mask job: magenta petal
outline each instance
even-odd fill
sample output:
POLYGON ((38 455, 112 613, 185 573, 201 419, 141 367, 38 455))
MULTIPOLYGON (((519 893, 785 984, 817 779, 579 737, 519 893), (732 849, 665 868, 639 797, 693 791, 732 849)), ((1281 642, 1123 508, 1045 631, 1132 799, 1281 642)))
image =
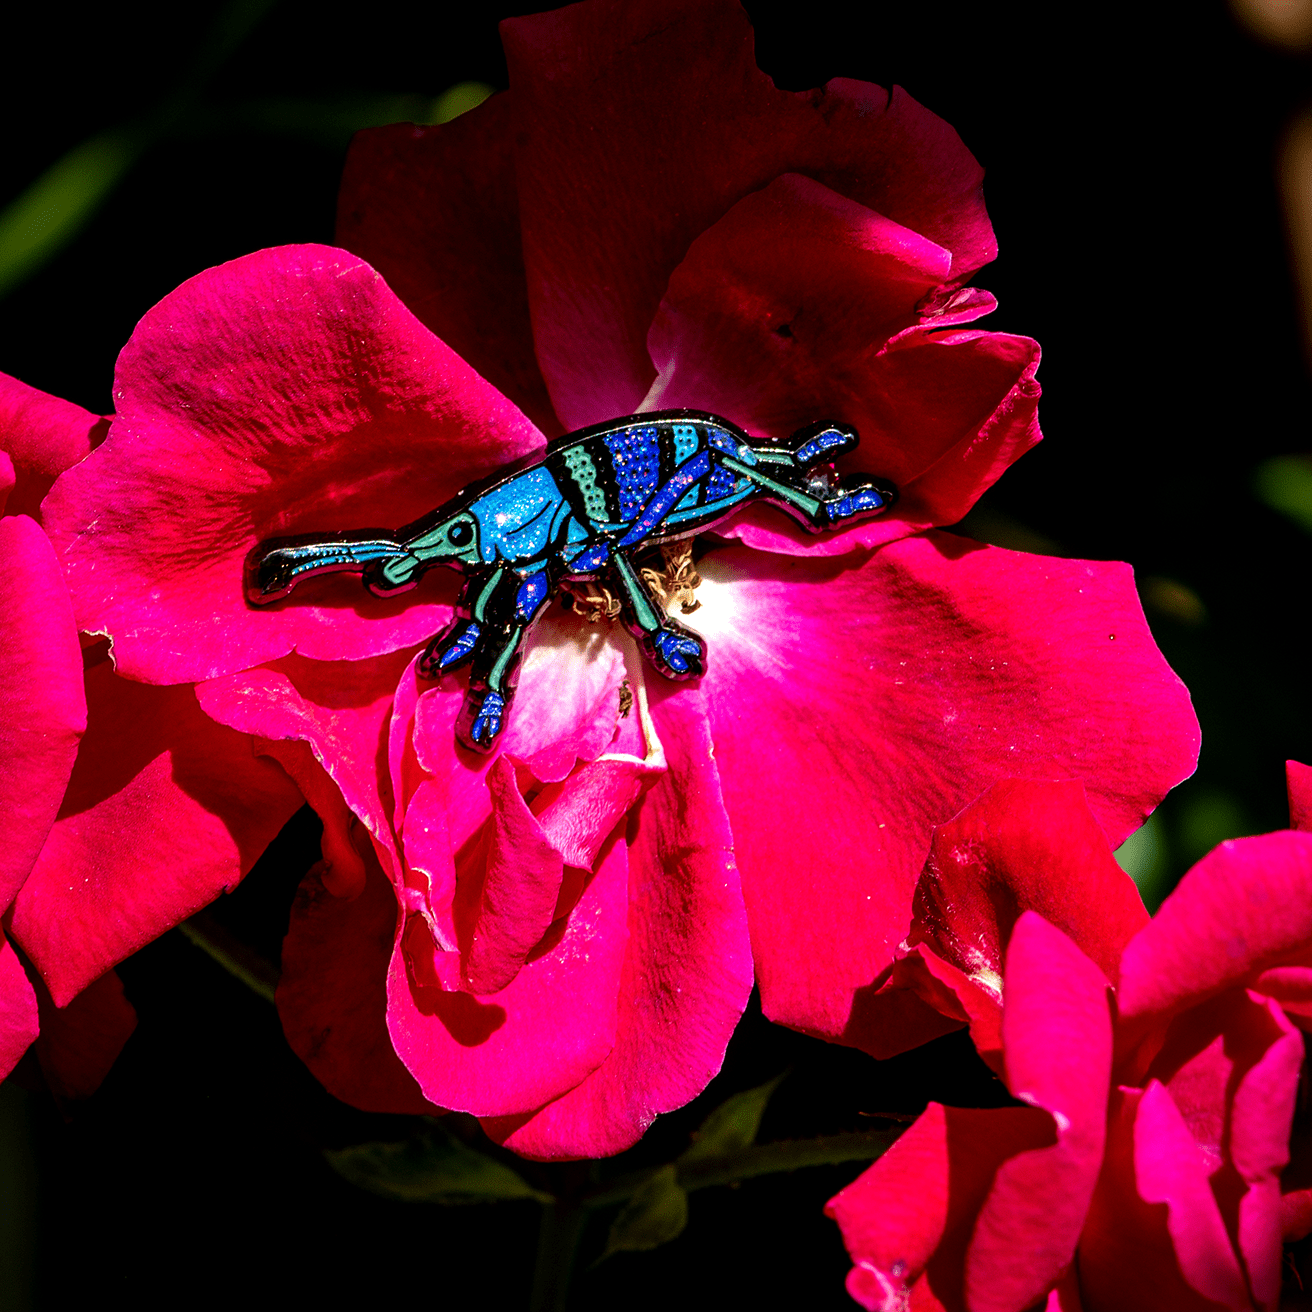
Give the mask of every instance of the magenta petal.
POLYGON ((1157 1081, 1150 1082, 1140 1101, 1134 1129, 1135 1176, 1139 1194, 1148 1204, 1165 1203, 1168 1209, 1167 1225, 1181 1271, 1190 1286, 1208 1298, 1238 1312, 1249 1308, 1248 1292, 1208 1182, 1208 1168, 1168 1091, 1157 1081))
POLYGON ((1028 1107, 987 1110, 948 1108, 932 1103, 885 1155, 826 1205, 826 1214, 838 1222, 855 1265, 847 1280, 848 1293, 870 1312, 938 1311, 967 1312, 962 1263, 981 1207, 1000 1166, 1010 1158, 1052 1142, 1050 1116, 1028 1107))
POLYGON ((1050 559, 977 546, 950 535, 934 533, 892 542, 855 567, 731 548, 703 559, 697 628, 709 639, 708 706, 747 902, 763 1004, 772 1019, 827 1037, 862 1033, 853 998, 885 969, 910 925, 912 891, 936 824, 944 823, 987 787, 1003 777, 1076 778, 1084 784, 1091 810, 1112 844, 1123 840, 1195 763, 1199 731, 1186 692, 1153 643, 1126 565, 1050 559))
MULTIPOLYGON (((80 461, 104 438, 109 422, 74 404, 31 387, 0 372, 0 465, 10 463, 15 477, 7 508, 9 514, 24 513, 40 520, 40 504, 57 475, 80 461)), ((0 494, 0 509, 6 499, 0 494)))
POLYGON ((489 771, 486 779, 494 802, 487 857, 476 923, 461 964, 464 984, 472 994, 496 994, 512 982, 553 919, 564 872, 561 852, 553 846, 518 790, 514 768, 508 758, 500 756, 489 771))
POLYGON ((0 729, 0 830, 5 835, 0 851, 0 911, 7 907, 28 875, 56 818, 87 721, 81 654, 67 590, 52 547, 41 529, 25 515, 0 518, 0 729))
POLYGON ((510 95, 501 94, 444 125, 427 127, 406 123, 357 131, 349 150, 338 197, 337 242, 371 264, 419 320, 551 436, 561 431, 551 407, 534 351, 522 254, 514 163, 514 121, 510 95))
POLYGON ((1303 831, 1312 831, 1312 767, 1291 760, 1286 762, 1287 789, 1290 818, 1290 828, 1303 831))
POLYGON ((1118 1004, 1123 1024, 1118 1034, 1118 1050, 1124 1052, 1155 1023, 1232 985, 1254 979, 1262 971, 1284 964, 1305 964, 1312 949, 1312 834, 1285 831, 1225 842, 1198 862, 1184 877, 1153 918, 1126 947, 1122 960, 1118 1004))
POLYGON ((635 410, 653 380, 646 336, 671 274, 693 240, 738 201, 785 172, 806 174, 951 252, 951 280, 961 282, 997 252, 980 193, 982 171, 950 128, 903 93, 839 79, 819 93, 782 93, 754 64, 751 27, 739 6, 726 0, 611 0, 504 22, 502 31, 521 136, 518 173, 525 264, 538 355, 559 417, 570 429, 635 410), (597 131, 598 106, 605 106, 606 131, 597 131))
MULTIPOLYGON (((397 683, 412 660, 411 652, 405 650, 361 661, 320 662, 292 655, 264 668, 246 671, 198 685, 195 693, 203 710, 216 722, 263 739, 306 741, 354 814, 364 822, 376 840, 389 850, 393 843, 390 800, 386 788, 386 733, 397 683)), ((342 818, 330 793, 316 799, 306 795, 328 824, 342 818)))
POLYGON ((1205 1162, 1174 1108, 1167 1091, 1155 1082, 1148 1115, 1140 1117, 1143 1090, 1122 1087, 1112 1091, 1105 1160, 1081 1241, 1078 1260, 1082 1298, 1089 1312, 1214 1312, 1218 1304, 1200 1290, 1219 1292, 1221 1306, 1250 1309, 1240 1271, 1208 1184, 1205 1162), (1196 1288, 1182 1273, 1173 1236, 1183 1232, 1191 1258, 1197 1255, 1199 1238, 1212 1244, 1210 1277, 1196 1288), (1168 1122, 1165 1135, 1157 1135, 1162 1122, 1168 1122))
POLYGON ((1240 989, 1233 989, 1174 1018, 1148 1074, 1165 1085, 1206 1162, 1210 1185, 1231 1242, 1243 1258, 1251 1289, 1260 1307, 1273 1310, 1279 1301, 1282 1212, 1279 1181, 1290 1156, 1290 1132, 1304 1050, 1302 1037, 1273 1003, 1240 989))
POLYGON ((746 919, 701 694, 691 689, 658 688, 651 695, 650 714, 670 768, 654 780, 638 805, 629 833, 629 938, 619 992, 617 1026, 613 1051, 578 1086, 527 1119, 486 1123, 488 1132, 522 1154, 536 1158, 597 1157, 621 1151, 636 1142, 658 1114, 678 1108, 700 1093, 721 1067, 726 1046, 745 1006, 752 986, 752 966, 746 919))
POLYGON ((113 965, 235 886, 302 802, 298 791, 277 764, 255 758, 252 739, 211 722, 201 710, 190 686, 155 688, 116 677, 107 661, 87 671, 89 723, 57 822, 13 907, 12 934, 38 968, 61 1007, 113 965))
POLYGON ((286 1037, 291 1047, 332 1095, 364 1111, 419 1115, 435 1111, 392 1048, 386 1021, 386 981, 398 914, 396 899, 375 858, 366 852, 367 879, 361 895, 348 901, 326 890, 318 866, 309 871, 298 890, 282 952, 277 1004, 286 1037))
POLYGON ((1034 910, 1063 933, 1114 983, 1123 947, 1150 919, 1134 884, 1116 862, 1107 838, 1089 809, 1083 784, 1074 780, 1051 782, 1011 779, 1000 781, 949 822, 934 829, 930 853, 916 890, 911 943, 927 942, 939 956, 986 982, 999 979, 1008 939, 1018 914, 1034 910))
POLYGON ((7 1077, 39 1033, 38 1003, 33 987, 13 947, 0 930, 0 1080, 7 1077))
POLYGON ((901 494, 892 512, 847 531, 816 538, 779 513, 757 510, 724 532, 763 549, 830 555, 878 544, 926 527, 958 521, 1007 466, 1040 439, 1036 414, 1038 349, 1029 339, 977 332, 945 331, 941 320, 918 310, 923 296, 947 277, 948 251, 807 177, 788 174, 742 200, 695 241, 673 274, 647 341, 659 374, 643 408, 693 407, 722 414, 750 432, 781 438, 818 419, 839 419, 858 428, 861 448, 840 462, 840 470, 873 472, 896 483, 901 494))
POLYGON ((200 274, 178 288, 144 317, 119 358, 115 381, 116 417, 105 444, 61 479, 43 506, 52 538, 62 553, 80 626, 112 635, 117 668, 126 676, 164 684, 209 679, 297 652, 312 659, 361 659, 426 640, 449 615, 446 592, 427 581, 416 595, 374 600, 349 576, 309 581, 290 599, 262 609, 246 605, 242 569, 248 552, 267 537, 404 525, 447 500, 466 483, 540 447, 542 437, 523 415, 417 321, 367 264, 333 247, 299 246, 262 251, 200 274))
POLYGON ((1002 1026, 1008 1088, 1019 1100, 1050 1113, 1056 1126, 1056 1145, 1019 1153, 1002 1164, 981 1210, 966 1258, 965 1287, 971 1312, 1022 1312, 1054 1286, 1072 1259, 1102 1162, 1112 1046, 1107 979, 1066 936, 1031 910, 1018 919, 1007 952, 1002 1026))
POLYGON ((39 980, 35 984, 40 1010, 41 1031, 34 1048, 46 1082, 57 1100, 63 1103, 89 1098, 102 1083, 137 1024, 136 1012, 124 995, 123 985, 115 972, 109 971, 84 989, 62 1007, 56 1007, 39 980))
POLYGON ((436 949, 426 918, 411 913, 398 934, 388 975, 388 1023, 393 1045, 431 1103, 481 1116, 512 1115, 533 1110, 573 1087, 598 1066, 614 1044, 617 996, 626 947, 627 850, 623 842, 613 842, 556 934, 555 928, 504 990, 483 999, 460 989, 457 953, 436 949))
POLYGON ((11 459, 4 451, 0 449, 0 516, 5 513, 9 496, 16 484, 17 479, 15 469, 11 459))

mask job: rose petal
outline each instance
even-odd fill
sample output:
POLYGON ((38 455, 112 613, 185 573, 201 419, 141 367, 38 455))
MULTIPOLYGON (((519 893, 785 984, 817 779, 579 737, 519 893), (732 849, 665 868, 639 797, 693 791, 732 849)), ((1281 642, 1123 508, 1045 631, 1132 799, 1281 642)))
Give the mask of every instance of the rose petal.
POLYGON ((427 127, 406 123, 357 131, 351 143, 338 196, 336 241, 371 264, 417 318, 552 437, 562 431, 551 407, 534 352, 523 263, 513 154, 514 126, 510 95, 501 93, 447 124, 427 127))
POLYGON ((415 1115, 435 1111, 393 1050, 386 1023, 386 980, 399 911, 391 887, 371 851, 364 856, 368 872, 363 892, 351 902, 331 894, 323 885, 320 868, 312 868, 299 887, 282 950, 277 1005, 289 1045, 333 1096, 365 1111, 415 1115))
POLYGON ((861 1045, 869 1039, 855 994, 876 980, 909 927, 913 883, 924 861, 931 831, 1000 777, 1078 777, 1108 841, 1120 843, 1195 762, 1199 732, 1188 697, 1152 642, 1127 566, 1036 557, 979 546, 935 532, 889 544, 856 568, 731 548, 704 558, 697 625, 709 642, 708 705, 748 907, 763 1005, 772 1020, 861 1045))
POLYGON ((1251 1308, 1243 1277, 1208 1183, 1206 1163, 1164 1087, 1154 1081, 1146 1091, 1128 1088, 1113 1090, 1104 1163, 1081 1240, 1078 1258, 1082 1297, 1090 1311, 1161 1312, 1214 1312, 1217 1305, 1238 1310, 1251 1308))
POLYGON ((1312 946, 1312 834, 1284 831, 1224 842, 1189 870, 1152 920, 1127 946, 1122 959, 1118 1003, 1122 1023, 1118 1031, 1118 1052, 1126 1053, 1148 1030, 1182 1009, 1236 984, 1255 979, 1260 972, 1282 964, 1307 964, 1312 946))
POLYGON ((16 484, 16 475, 13 463, 9 456, 2 450, 0 450, 0 515, 5 514, 9 496, 16 484))
MULTIPOLYGON (((40 521, 40 505, 57 475, 82 460, 104 438, 110 422, 74 404, 31 387, 0 372, 0 457, 8 456, 11 470, 15 476, 7 508, 10 514, 24 513, 40 521)), ((5 498, 0 494, 0 509, 4 509, 5 498)))
POLYGON ((431 1103, 481 1116, 511 1115, 537 1108, 574 1086, 599 1064, 614 1044, 616 1003, 626 944, 627 850, 623 842, 613 842, 567 916, 543 941, 542 947, 503 991, 484 999, 460 990, 458 954, 438 951, 423 916, 411 915, 398 933, 388 977, 388 1026, 395 1049, 431 1103))
MULTIPOLYGON (((412 652, 404 650, 363 661, 320 662, 293 655, 260 669, 246 671, 197 685, 196 697, 210 718, 235 730, 271 740, 306 741, 347 804, 388 852, 394 844, 385 769, 386 731, 397 683, 411 662, 412 652)), ((329 794, 320 813, 328 825, 339 813, 329 794)))
POLYGON ((314 580, 272 608, 247 606, 242 568, 249 551, 268 537, 403 525, 440 505, 471 480, 541 447, 541 435, 515 408, 421 325, 367 264, 333 247, 301 246, 262 251, 200 274, 169 295, 143 318, 118 360, 115 384, 117 415, 105 444, 61 479, 44 506, 52 539, 62 553, 81 627, 112 635, 117 666, 128 677, 163 683, 210 679, 296 652, 314 659, 358 659, 395 650, 430 637, 449 616, 447 593, 426 584, 419 597, 372 599, 354 579, 314 580))
POLYGON ((619 1152, 635 1143, 658 1114, 678 1108, 700 1093, 720 1069, 727 1044, 747 1002, 752 987, 752 967, 745 912, 701 694, 694 689, 653 688, 649 714, 669 765, 643 796, 629 830, 629 938, 620 985, 614 1049, 584 1081, 533 1116, 484 1123, 490 1135, 525 1155, 539 1158, 596 1157, 619 1152))
POLYGON ((562 853, 551 843, 518 790, 514 769, 509 759, 501 755, 488 772, 487 781, 494 805, 476 921, 461 963, 463 983, 470 993, 487 995, 499 992, 511 983, 553 920, 563 875, 562 853))
POLYGON ((0 930, 0 1080, 7 1077, 39 1033, 38 1003, 33 987, 13 947, 0 930))
POLYGON ((900 1312, 909 1308, 965 1309, 963 1265, 975 1220, 1000 1166, 1015 1155, 1052 1142, 1051 1117, 1030 1107, 987 1110, 948 1108, 934 1102, 879 1160, 826 1205, 826 1214, 838 1222, 855 1265, 847 1280, 848 1293, 870 1312, 900 1312))
POLYGON ((55 820, 86 725, 81 654, 67 590, 52 547, 41 529, 25 515, 0 518, 0 677, 0 826, 5 838, 0 850, 0 910, 7 907, 28 875, 55 820))
POLYGON ((1287 790, 1290 815, 1290 828, 1303 831, 1312 831, 1312 767, 1291 760, 1286 762, 1287 790))
POLYGON ((950 128, 900 91, 839 79, 818 93, 782 93, 754 64, 751 29, 740 7, 725 0, 615 0, 505 21, 502 31, 521 136, 517 165, 525 263, 538 355, 557 413, 569 429, 635 410, 655 376, 646 349, 647 332, 671 274, 692 241, 739 200, 785 172, 804 173, 952 252, 952 282, 961 282, 997 252, 980 194, 981 170, 950 128))
POLYGON ((994 785, 950 822, 934 829, 929 857, 917 886, 910 943, 925 942, 941 957, 984 982, 999 979, 1007 943, 1019 914, 1033 910, 1068 937, 1114 983, 1122 950, 1149 918, 1134 883, 1116 862, 1107 838, 1089 809, 1083 784, 1076 780, 1045 782, 1009 778, 994 785))
POLYGON ((1274 1309, 1279 1300, 1281 1231, 1280 1177, 1289 1160, 1289 1141, 1303 1052, 1302 1038, 1274 1004, 1236 988, 1174 1018, 1148 1074, 1164 1084, 1206 1161, 1209 1180, 1232 1244, 1242 1255, 1252 1291, 1260 1307, 1274 1309))
POLYGON ((34 1046, 44 1077, 57 1101, 64 1103, 86 1099, 99 1088, 137 1025, 137 1014, 124 995, 123 985, 116 973, 111 970, 93 982, 63 1007, 57 1007, 39 979, 34 983, 40 1011, 40 1034, 34 1046))
POLYGON ((923 321, 917 307, 930 289, 946 279, 950 256, 943 248, 808 178, 788 173, 740 201, 695 241, 673 275, 647 340, 659 375, 643 403, 644 409, 688 407, 718 412, 753 433, 781 438, 818 419, 839 419, 856 427, 862 437, 860 451, 839 461, 840 470, 875 472, 900 487, 900 499, 889 513, 846 531, 815 537, 780 514, 759 510, 723 531, 762 549, 830 555, 878 544, 923 528, 960 520, 983 491, 1040 436, 1035 415, 1040 390, 1034 378, 1040 356, 1035 342, 1003 334, 950 331, 932 314, 923 321))
POLYGON ((191 686, 156 688, 117 678, 106 661, 86 672, 89 723, 57 822, 13 907, 12 934, 40 971, 60 1007, 113 965, 234 887, 303 801, 280 767, 255 757, 251 739, 215 724, 202 713, 191 686))
POLYGON ((1050 1113, 1056 1126, 1056 1145, 1016 1154, 1003 1162, 981 1209, 966 1258, 965 1277, 966 1300, 973 1312, 1022 1312, 1051 1289, 1072 1260, 1102 1163, 1112 1046, 1107 978, 1069 938, 1031 910, 1018 919, 1007 950, 1002 1026, 1008 1088, 1019 1100, 1050 1113))

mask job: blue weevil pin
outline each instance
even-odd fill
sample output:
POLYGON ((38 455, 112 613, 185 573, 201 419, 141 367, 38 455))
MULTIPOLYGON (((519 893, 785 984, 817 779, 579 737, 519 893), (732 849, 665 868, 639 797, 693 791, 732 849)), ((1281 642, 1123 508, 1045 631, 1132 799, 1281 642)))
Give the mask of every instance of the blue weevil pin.
POLYGON ((637 552, 711 528, 748 500, 770 500, 814 533, 868 517, 892 506, 898 493, 892 485, 859 476, 837 482, 818 469, 858 444, 856 430, 839 424, 812 424, 779 443, 750 438, 728 421, 708 413, 680 410, 623 417, 557 438, 535 464, 473 485, 425 517, 392 533, 383 530, 266 541, 249 554, 246 569, 246 598, 257 606, 279 600, 306 578, 329 572, 361 572, 370 591, 385 598, 413 587, 428 568, 443 563, 466 575, 453 623, 431 641, 417 665, 421 676, 433 679, 472 660, 469 690, 455 731, 465 746, 490 751, 505 722, 523 641, 533 622, 562 581, 604 578, 621 600, 621 618, 655 668, 670 680, 698 677, 706 670, 705 643, 657 604, 632 561, 637 552))

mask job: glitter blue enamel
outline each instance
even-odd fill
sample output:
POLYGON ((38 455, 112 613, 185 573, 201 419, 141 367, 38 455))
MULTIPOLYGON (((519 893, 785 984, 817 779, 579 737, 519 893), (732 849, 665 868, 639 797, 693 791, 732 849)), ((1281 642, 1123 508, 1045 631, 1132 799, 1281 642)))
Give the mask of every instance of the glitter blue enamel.
POLYGON ((253 606, 275 602, 315 575, 351 571, 363 574, 368 589, 384 598, 413 587, 427 570, 440 563, 461 571, 466 579, 450 625, 429 644, 416 666, 421 677, 438 678, 468 662, 470 687, 457 723, 457 736, 470 749, 491 751, 508 718, 524 639, 562 583, 570 579, 597 579, 620 604, 620 618, 656 671, 673 680, 696 678, 706 669, 706 643, 667 611, 642 577, 648 565, 659 568, 660 558, 640 554, 711 528, 752 500, 769 500, 813 533, 851 524, 890 507, 897 489, 861 475, 815 477, 812 466, 830 462, 858 445, 855 431, 839 424, 814 424, 782 442, 753 438, 718 416, 687 410, 624 417, 555 439, 535 463, 483 482, 402 529, 364 531, 264 542, 247 558, 246 597, 253 606))

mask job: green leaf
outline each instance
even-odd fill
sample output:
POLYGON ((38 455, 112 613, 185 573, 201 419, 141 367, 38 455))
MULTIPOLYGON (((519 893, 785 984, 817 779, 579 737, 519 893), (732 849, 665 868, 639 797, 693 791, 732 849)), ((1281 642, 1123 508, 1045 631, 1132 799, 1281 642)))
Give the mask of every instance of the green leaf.
POLYGON ((444 124, 479 105, 494 93, 495 88, 483 83, 472 81, 468 81, 455 84, 440 95, 432 104, 428 121, 434 124, 444 124))
POLYGON ((675 1164, 669 1164, 653 1173, 633 1194, 611 1226, 606 1247, 598 1262, 619 1251, 644 1251, 656 1248, 676 1238, 686 1226, 688 1215, 687 1193, 677 1182, 675 1164))
POLYGON ((8 293, 62 248, 86 225, 137 158, 141 148, 139 138, 127 131, 111 131, 98 134, 68 152, 0 212, 0 298, 8 293))
POLYGON ((1259 464, 1254 472, 1253 483, 1254 492, 1260 501, 1291 519, 1306 531, 1312 532, 1312 461, 1300 456, 1287 456, 1269 459, 1259 464))
POLYGON ((406 1201, 453 1205, 523 1199, 551 1202, 550 1196, 533 1189, 515 1170, 465 1145, 442 1126, 436 1124, 415 1137, 401 1143, 368 1143, 324 1154, 331 1166, 350 1183, 386 1197, 406 1201))
POLYGON ((784 1072, 769 1082, 734 1095, 714 1109, 693 1136, 693 1144, 677 1159, 680 1166, 711 1158, 718 1158, 752 1145, 755 1141, 763 1114, 772 1094, 789 1072, 784 1072))

